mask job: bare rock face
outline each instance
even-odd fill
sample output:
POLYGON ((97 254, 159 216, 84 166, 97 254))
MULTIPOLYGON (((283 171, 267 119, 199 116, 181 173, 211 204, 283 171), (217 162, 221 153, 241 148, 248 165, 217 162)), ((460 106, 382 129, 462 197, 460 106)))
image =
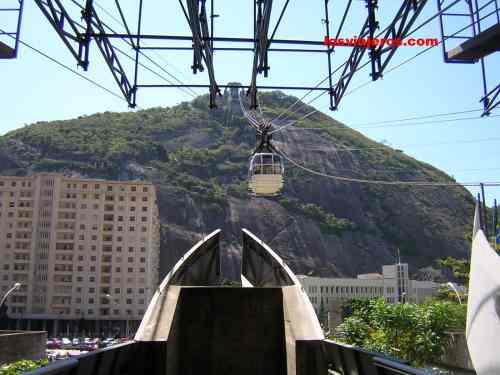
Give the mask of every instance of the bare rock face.
MULTIPOLYGON (((351 182, 317 176, 287 163, 285 194, 275 198, 251 198, 246 191, 248 160, 255 143, 255 134, 243 117, 238 99, 227 91, 217 111, 208 111, 207 96, 170 108, 154 108, 134 113, 103 113, 71 120, 36 124, 8 133, 0 144, 0 173, 5 174, 25 174, 34 171, 56 171, 89 177, 120 179, 149 179, 156 184, 161 218, 161 246, 160 267, 162 275, 196 242, 215 229, 221 228, 224 234, 223 246, 226 256, 223 260, 223 270, 227 278, 239 277, 241 228, 247 228, 265 241, 283 257, 295 273, 322 276, 354 276, 358 273, 379 272, 382 265, 394 262, 397 247, 413 270, 433 265, 435 259, 447 256, 466 257, 469 249, 463 235, 471 225, 473 210, 473 197, 462 187, 432 187, 392 186, 351 182)), ((372 141, 342 124, 321 113, 317 113, 274 136, 274 143, 290 158, 311 169, 331 175, 359 179, 394 181, 452 181, 451 177, 427 164, 419 162, 398 151, 372 141)), ((279 92, 261 94, 260 100, 264 114, 271 119, 296 100, 279 92)), ((311 107, 298 105, 299 111, 291 117, 298 118, 311 111, 311 107)))

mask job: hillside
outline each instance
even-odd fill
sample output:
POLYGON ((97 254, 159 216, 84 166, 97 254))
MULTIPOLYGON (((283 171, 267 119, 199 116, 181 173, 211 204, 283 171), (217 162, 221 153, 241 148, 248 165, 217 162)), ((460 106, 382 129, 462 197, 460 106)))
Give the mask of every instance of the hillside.
MULTIPOLYGON (((182 253, 204 234, 222 227, 227 255, 223 261, 224 272, 233 277, 239 276, 240 228, 248 228, 278 251, 295 272, 315 275, 346 276, 364 272, 379 272, 381 265, 393 262, 396 248, 400 247, 403 260, 409 262, 413 270, 433 264, 436 258, 446 256, 467 257, 467 245, 463 235, 472 222, 473 202, 471 195, 464 188, 422 187, 365 185, 318 177, 290 165, 286 165, 286 191, 282 197, 270 199, 248 197, 246 190, 247 163, 255 141, 255 135, 245 122, 237 100, 226 93, 218 109, 208 112, 206 95, 170 108, 156 108, 130 113, 102 113, 66 121, 40 122, 9 133, 0 138, 0 174, 23 175, 38 171, 55 171, 89 177, 120 179, 148 179, 156 183, 161 217, 161 273, 165 274, 182 253)), ((415 160, 397 151, 372 141, 324 114, 316 113, 296 127, 324 127, 324 130, 304 130, 292 128, 275 136, 275 143, 294 159, 313 169, 336 175, 384 180, 410 180, 451 181, 450 177, 429 165, 415 160), (367 149, 363 150, 340 151, 344 148, 367 149)), ((264 111, 270 118, 279 113, 296 99, 278 92, 268 92, 259 97, 264 111)), ((306 105, 296 116, 300 116, 310 111, 306 105)))

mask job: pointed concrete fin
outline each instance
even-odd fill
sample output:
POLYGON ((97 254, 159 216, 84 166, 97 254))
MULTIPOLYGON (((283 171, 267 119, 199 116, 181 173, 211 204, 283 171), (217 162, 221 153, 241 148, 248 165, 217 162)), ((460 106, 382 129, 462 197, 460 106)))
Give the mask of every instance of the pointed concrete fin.
POLYGON ((500 357, 498 353, 498 348, 500 333, 500 257, 491 246, 483 232, 479 230, 475 235, 472 245, 468 291, 466 337, 472 363, 477 374, 482 375, 496 375, 500 373, 500 357))
POLYGON ((241 274, 243 279, 255 287, 273 287, 297 285, 301 285, 294 274, 277 254, 267 245, 252 233, 246 229, 242 229, 243 237, 243 250, 241 274))
POLYGON ((221 230, 219 229, 205 237, 191 248, 176 264, 169 273, 162 284, 186 286, 208 286, 219 285, 221 273, 220 266, 220 244, 221 230))
POLYGON ((221 232, 220 228, 205 237, 191 248, 174 266, 161 283, 149 304, 148 308, 142 320, 135 337, 135 341, 166 341, 169 336, 182 286, 215 286, 220 284, 220 256, 219 245, 221 232))
POLYGON ((241 276, 241 280, 243 289, 244 288, 250 288, 254 286, 242 275, 241 276))

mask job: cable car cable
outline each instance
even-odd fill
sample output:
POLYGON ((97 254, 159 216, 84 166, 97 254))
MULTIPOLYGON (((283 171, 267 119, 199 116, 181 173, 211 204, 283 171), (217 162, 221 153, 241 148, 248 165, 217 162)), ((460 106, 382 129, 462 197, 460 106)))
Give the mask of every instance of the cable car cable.
POLYGON ((452 112, 435 114, 426 115, 413 117, 409 117, 398 119, 381 121, 373 122, 369 122, 349 125, 353 127, 356 126, 375 125, 392 123, 409 121, 413 120, 417 120, 431 118, 447 116, 462 114, 477 112, 482 111, 481 107, 480 109, 473 109, 469 110, 452 112))
POLYGON ((466 182, 462 183, 454 182, 442 182, 420 181, 396 181, 362 179, 339 176, 332 175, 317 171, 304 166, 289 157, 281 150, 275 147, 285 159, 297 167, 313 174, 341 181, 348 182, 367 184, 390 185, 410 186, 435 187, 476 187, 483 185, 486 186, 500 186, 500 182, 466 182))
MULTIPOLYGON (((24 40, 19 39, 19 43, 30 49, 63 68, 91 83, 101 89, 119 99, 126 102, 128 101, 121 95, 112 91, 112 90, 91 79, 77 71, 54 58, 42 51, 34 47, 28 43, 23 41, 24 40)), ((5 33, 5 31, 0 28, 0 33, 5 33)), ((12 38, 14 38, 13 36, 7 35, 12 38)), ((136 108, 141 109, 139 106, 136 108)))

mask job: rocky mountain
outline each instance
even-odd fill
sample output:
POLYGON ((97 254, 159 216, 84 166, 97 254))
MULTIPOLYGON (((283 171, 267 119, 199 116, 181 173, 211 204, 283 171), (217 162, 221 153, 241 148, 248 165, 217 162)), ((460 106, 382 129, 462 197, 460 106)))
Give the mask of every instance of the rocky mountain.
MULTIPOLYGON (((269 199, 249 197, 246 191, 248 160, 255 143, 255 134, 244 120, 237 97, 226 91, 218 108, 209 112, 206 95, 170 108, 154 108, 133 113, 101 113, 66 121, 40 122, 11 132, 0 138, 0 173, 7 175, 24 175, 40 171, 56 171, 75 176, 120 179, 148 179, 156 183, 161 219, 161 273, 165 274, 179 257, 204 235, 219 227, 224 231, 224 251, 223 268, 227 277, 239 277, 240 229, 247 228, 264 240, 282 256, 296 273, 329 276, 353 276, 359 273, 380 271, 381 265, 393 262, 398 247, 404 261, 409 262, 413 270, 435 264, 434 259, 446 256, 467 257, 468 247, 463 235, 471 226, 473 211, 473 198, 463 187, 418 187, 352 183, 313 175, 291 164, 286 164, 286 188, 283 196, 269 199)), ((402 152, 375 142, 324 114, 318 112, 275 136, 276 145, 299 163, 312 169, 333 175, 378 180, 452 181, 451 177, 431 166, 408 157, 402 152)), ((260 99, 264 115, 273 118, 297 99, 278 92, 261 93, 260 99)), ((305 104, 292 118, 299 118, 313 109, 305 104)))

